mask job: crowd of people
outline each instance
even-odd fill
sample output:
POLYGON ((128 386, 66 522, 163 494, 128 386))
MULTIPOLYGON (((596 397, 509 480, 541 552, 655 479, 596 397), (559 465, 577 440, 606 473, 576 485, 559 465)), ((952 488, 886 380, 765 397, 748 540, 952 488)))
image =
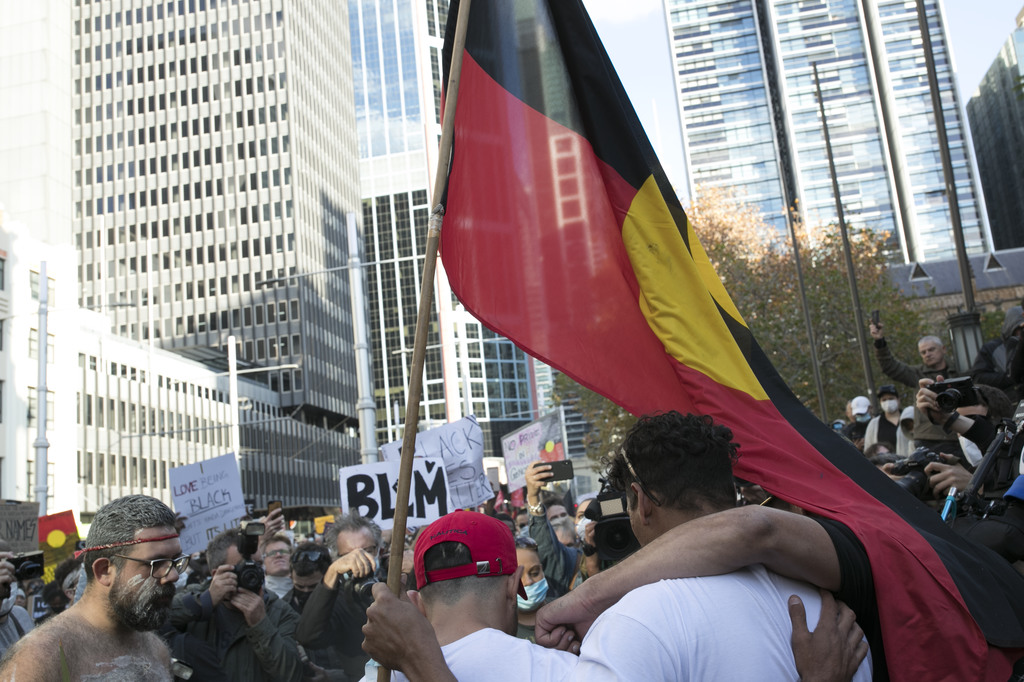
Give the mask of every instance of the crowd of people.
MULTIPOLYGON (((98 511, 78 555, 59 566, 50 584, 17 579, 8 546, 0 546, 0 680, 375 680, 378 663, 394 670, 392 679, 429 680, 510 678, 656 680, 699 679, 885 680, 888 674, 870 561, 861 541, 843 524, 767 503, 763 489, 732 476, 737 447, 728 428, 706 416, 668 412, 641 417, 605 463, 606 490, 616 495, 576 499, 550 491, 551 465, 537 460, 526 469, 525 509, 501 505, 454 512, 423 528, 410 530, 403 554, 391 554, 389 533, 354 512, 337 517, 325 534, 302 538, 287 530, 280 509, 215 536, 202 553, 183 555, 178 535, 185 521, 161 502, 141 494, 116 499, 98 511), (618 513, 639 549, 610 561, 594 519, 618 513), (390 561, 400 561, 413 589, 397 598, 382 584, 390 561), (46 613, 29 614, 26 599, 36 594, 46 613)), ((899 467, 926 449, 914 494, 934 502, 968 486, 1018 396, 1024 373, 1016 348, 1024 328, 1020 306, 1007 313, 1003 338, 983 347, 954 406, 933 385, 959 376, 940 339, 928 335, 918 342, 922 364, 908 365, 894 358, 879 323, 871 326, 879 364, 893 382, 877 389, 877 411, 864 395, 851 399, 844 434, 894 480, 910 476, 899 467)), ((976 484, 984 499, 1008 501, 999 527, 968 523, 965 533, 1014 561, 1024 558, 1016 517, 1024 494, 1015 483, 1021 469, 1018 447, 976 484)))

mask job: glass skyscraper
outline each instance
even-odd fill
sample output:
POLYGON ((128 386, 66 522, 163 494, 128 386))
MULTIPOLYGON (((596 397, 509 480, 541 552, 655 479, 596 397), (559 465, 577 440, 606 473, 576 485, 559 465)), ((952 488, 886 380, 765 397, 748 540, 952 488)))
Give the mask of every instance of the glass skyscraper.
MULTIPOLYGON (((351 36, 357 137, 359 142, 363 237, 370 342, 379 442, 386 443, 402 436, 424 255, 430 198, 440 132, 441 50, 447 18, 448 0, 348 0, 349 31, 351 36)), ((529 359, 511 342, 488 331, 457 303, 439 266, 427 345, 424 383, 420 406, 420 428, 427 428, 474 413, 484 430, 486 455, 500 454, 500 436, 531 420, 534 408, 529 359)))
POLYGON ((1020 227, 1024 209, 1024 103, 1020 96, 1020 84, 1024 78, 1024 11, 1018 17, 1018 26, 1007 39, 968 103, 967 110, 995 247, 999 249, 1018 248, 1024 246, 1024 231, 1020 227))
MULTIPOLYGON (((954 252, 930 95, 914 4, 896 0, 665 0, 690 189, 702 184, 734 188, 741 199, 759 206, 768 222, 783 230, 787 206, 797 201, 803 218, 813 228, 837 221, 812 68, 817 65, 847 223, 889 233, 908 262, 950 258, 954 252)), ((978 209, 978 193, 956 95, 941 9, 933 0, 926 3, 968 251, 975 252, 989 248, 988 227, 978 209)))

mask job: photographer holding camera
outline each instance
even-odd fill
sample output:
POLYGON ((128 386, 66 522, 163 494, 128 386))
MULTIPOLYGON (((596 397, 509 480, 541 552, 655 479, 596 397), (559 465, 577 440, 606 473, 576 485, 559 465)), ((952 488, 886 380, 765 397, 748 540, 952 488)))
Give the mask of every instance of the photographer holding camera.
MULTIPOLYGON (((192 646, 204 651, 213 650, 220 671, 227 679, 241 681, 298 681, 302 679, 304 669, 294 637, 298 616, 288 604, 263 587, 264 576, 261 566, 253 557, 258 551, 258 533, 232 529, 215 536, 207 547, 207 561, 214 568, 211 580, 204 585, 190 585, 175 597, 170 614, 170 624, 186 636, 176 641, 175 656, 191 665, 189 651, 192 646), (189 639, 199 640, 194 645, 189 639)), ((262 534, 262 523, 257 530, 262 534)))
POLYGON ((329 532, 325 544, 337 550, 337 557, 330 565, 308 599, 296 630, 296 641, 308 650, 333 649, 334 660, 339 661, 346 674, 352 679, 360 679, 369 658, 361 648, 363 638, 361 629, 366 621, 365 611, 372 602, 371 585, 376 582, 382 535, 380 528, 370 520, 353 512, 339 518, 329 532))
POLYGON ((0 657, 4 654, 12 645, 33 628, 32 619, 24 608, 14 604, 17 598, 17 587, 15 567, 9 560, 15 556, 10 550, 10 545, 4 540, 0 540, 0 657))
MULTIPOLYGON (((956 486, 959 491, 966 487, 986 450, 996 435, 996 425, 1004 418, 1011 417, 1012 407, 1004 393, 998 389, 983 385, 973 385, 969 378, 945 383, 942 376, 937 376, 937 381, 926 378, 920 379, 916 402, 917 409, 928 417, 931 423, 941 426, 945 432, 958 437, 965 457, 961 458, 942 453, 935 453, 941 461, 930 461, 923 469, 928 478, 928 485, 935 499, 945 497, 950 487, 956 486)), ((1007 473, 996 470, 990 480, 985 482, 986 496, 1001 494, 1012 480, 1004 480, 1007 473)))

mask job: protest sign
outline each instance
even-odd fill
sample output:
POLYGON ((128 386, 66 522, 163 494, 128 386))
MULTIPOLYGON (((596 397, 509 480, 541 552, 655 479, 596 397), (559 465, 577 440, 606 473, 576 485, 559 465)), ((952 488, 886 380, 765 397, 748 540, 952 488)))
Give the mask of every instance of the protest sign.
POLYGON ((35 551, 39 549, 38 518, 39 503, 10 500, 0 501, 0 534, 11 546, 11 551, 18 552, 35 551))
POLYGON ((564 446, 565 436, 561 409, 548 414, 502 437, 501 441, 509 489, 514 490, 525 486, 525 471, 528 464, 539 459, 546 462, 564 460, 566 456, 564 446))
MULTIPOLYGON (((416 434, 414 457, 443 458, 448 484, 452 509, 468 508, 481 504, 495 496, 483 466, 483 433, 475 417, 471 416, 416 434)), ((381 452, 385 461, 400 461, 402 440, 381 446, 381 452)))
POLYGON ((238 466, 234 454, 228 454, 204 461, 171 469, 169 475, 172 491, 172 502, 176 511, 187 518, 179 539, 184 553, 190 553, 205 550, 210 540, 221 532, 238 526, 239 522, 246 514, 238 466))
MULTIPOLYGON (((339 474, 342 509, 355 509, 357 513, 373 520, 384 530, 392 529, 394 521, 395 500, 399 477, 400 461, 387 461, 341 468, 339 474)), ((439 458, 414 458, 407 521, 408 526, 418 526, 432 522, 452 510, 443 460, 439 458)))
POLYGON ((34 549, 41 549, 44 553, 43 563, 44 567, 43 580, 47 582, 53 581, 56 566, 64 560, 73 556, 79 537, 76 523, 73 512, 69 510, 38 518, 38 530, 37 545, 34 549))

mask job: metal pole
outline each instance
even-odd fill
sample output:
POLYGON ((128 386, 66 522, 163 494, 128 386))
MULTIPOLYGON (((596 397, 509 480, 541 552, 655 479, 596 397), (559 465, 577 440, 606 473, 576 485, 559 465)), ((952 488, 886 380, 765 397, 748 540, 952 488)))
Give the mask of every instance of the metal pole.
POLYGON ((378 450, 376 438, 376 422, 375 405, 371 383, 370 356, 367 336, 365 302, 359 244, 356 226, 356 214, 350 211, 347 216, 350 291, 353 316, 354 338, 358 395, 357 402, 362 462, 365 463, 378 462, 378 450))
POLYGON ((874 396, 874 384, 865 332, 865 328, 848 235, 835 166, 833 153, 818 73, 817 64, 812 64, 816 91, 823 130, 836 210, 842 241, 853 307, 858 344, 860 348, 864 373, 868 395, 874 396))
MULTIPOLYGON (((429 222, 414 342, 414 350, 407 398, 406 417, 401 455, 399 480, 395 498, 395 514, 393 522, 391 556, 401 557, 404 551, 414 451, 425 359, 430 312, 433 303, 434 281, 441 226, 444 211, 440 201, 448 172, 453 141, 454 120, 471 0, 461 0, 458 10, 449 77, 446 91, 439 151, 431 204, 434 208, 429 222)), ((401 586, 401 561, 391 561, 387 578, 388 588, 397 595, 401 586)), ((387 682, 391 672, 383 667, 378 669, 377 682, 387 682)))
POLYGON ((228 345, 229 383, 230 439, 231 450, 241 468, 240 447, 240 422, 239 407, 236 337, 232 335, 227 338, 228 345))
POLYGON ((966 311, 970 313, 975 311, 975 302, 961 220, 958 198, 952 166, 941 96, 938 85, 930 34, 925 9, 924 0, 917 0, 916 5, 928 80, 934 113, 935 125, 947 199, 949 203, 949 211, 966 311))
POLYGON ((814 379, 819 402, 821 420, 828 423, 827 409, 816 344, 816 338, 813 330, 813 326, 807 299, 795 223, 795 213, 797 209, 794 205, 787 212, 787 224, 789 228, 792 243, 799 290, 802 304, 805 323, 809 344, 814 379))
POLYGON ((39 281, 39 292, 37 356, 38 362, 37 395, 37 437, 34 443, 36 452, 35 463, 36 469, 35 498, 39 505, 39 516, 47 516, 48 480, 48 449, 49 445, 46 435, 47 413, 47 376, 48 334, 47 330, 48 304, 48 280, 45 260, 40 264, 39 281))

